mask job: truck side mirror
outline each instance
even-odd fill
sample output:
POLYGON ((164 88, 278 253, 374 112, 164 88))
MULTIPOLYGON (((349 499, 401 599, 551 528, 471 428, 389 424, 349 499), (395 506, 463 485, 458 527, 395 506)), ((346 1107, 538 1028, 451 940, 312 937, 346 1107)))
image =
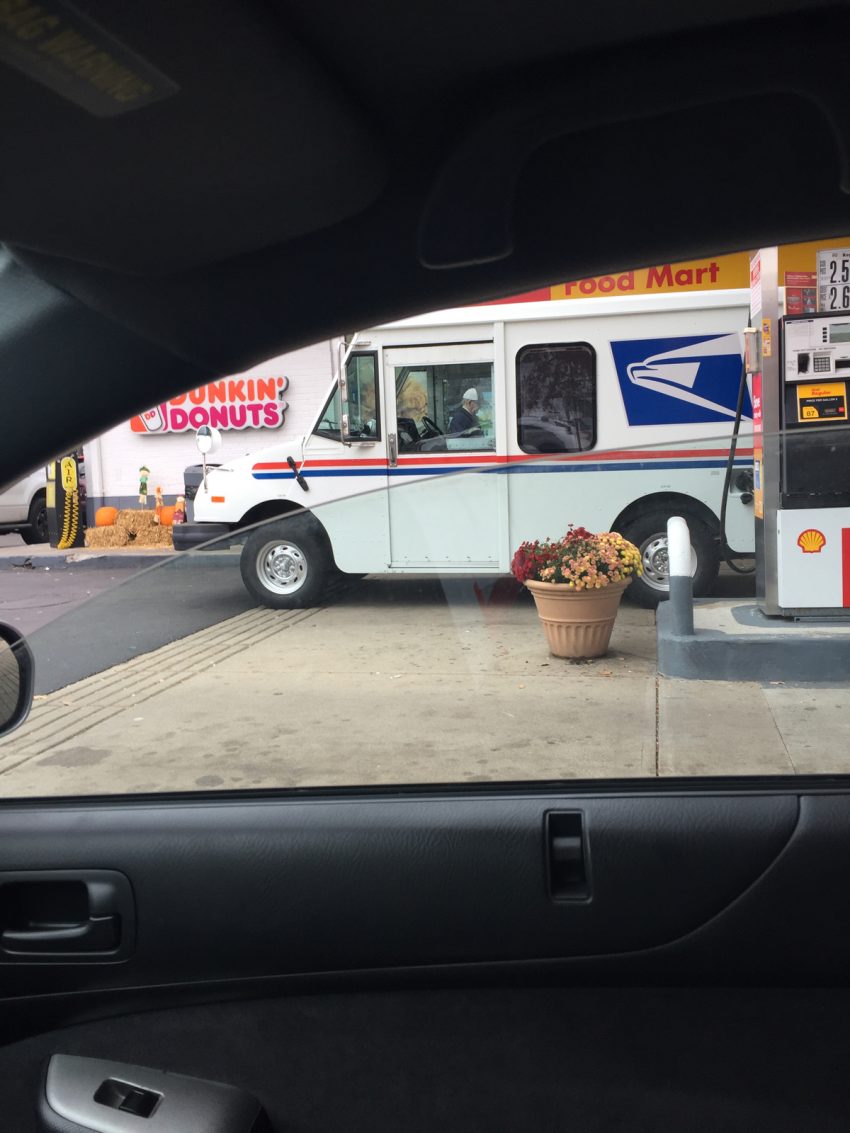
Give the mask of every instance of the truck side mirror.
POLYGON ((220 450, 222 443, 222 439, 220 431, 216 428, 208 425, 203 425, 197 431, 195 437, 197 447, 200 453, 205 457, 216 453, 220 450))
POLYGON ((0 735, 8 734, 24 722, 28 715, 33 701, 35 677, 35 665, 32 653, 24 637, 12 627, 0 622, 0 735))
POLYGON ((207 425, 203 425, 197 431, 195 435, 196 446, 202 456, 203 466, 203 487, 206 492, 207 474, 207 456, 216 453, 221 449, 222 443, 221 433, 217 428, 207 425))

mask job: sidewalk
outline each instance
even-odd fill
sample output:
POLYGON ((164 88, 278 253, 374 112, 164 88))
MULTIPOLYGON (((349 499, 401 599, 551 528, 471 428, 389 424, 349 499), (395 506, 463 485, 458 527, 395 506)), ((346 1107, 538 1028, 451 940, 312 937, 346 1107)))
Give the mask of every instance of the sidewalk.
POLYGON ((624 605, 607 658, 575 665, 547 655, 531 602, 482 609, 471 600, 435 602, 432 594, 395 601, 389 584, 364 583, 330 607, 291 612, 249 611, 38 700, 28 724, 0 745, 0 795, 13 796, 269 787, 436 783, 675 775, 787 774, 850 771, 850 748, 845 739, 850 687, 831 688, 667 680, 656 675, 654 614, 624 605))

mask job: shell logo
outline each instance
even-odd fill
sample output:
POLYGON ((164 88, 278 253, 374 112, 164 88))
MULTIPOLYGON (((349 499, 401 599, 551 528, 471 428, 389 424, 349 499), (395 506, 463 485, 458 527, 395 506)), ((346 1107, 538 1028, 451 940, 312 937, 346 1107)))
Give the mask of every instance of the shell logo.
POLYGON ((826 543, 826 539, 822 532, 816 529, 807 529, 798 536, 797 543, 804 553, 820 553, 826 543))

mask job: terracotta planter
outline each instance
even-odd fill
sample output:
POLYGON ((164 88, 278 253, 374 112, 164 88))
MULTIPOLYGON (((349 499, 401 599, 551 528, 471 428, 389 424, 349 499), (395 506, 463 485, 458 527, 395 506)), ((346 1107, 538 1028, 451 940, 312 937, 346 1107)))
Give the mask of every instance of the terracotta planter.
POLYGON ((524 583, 533 595, 552 655, 567 658, 588 658, 603 656, 608 648, 614 623, 622 595, 630 583, 630 578, 627 582, 610 584, 600 589, 575 591, 564 584, 529 581, 524 583))

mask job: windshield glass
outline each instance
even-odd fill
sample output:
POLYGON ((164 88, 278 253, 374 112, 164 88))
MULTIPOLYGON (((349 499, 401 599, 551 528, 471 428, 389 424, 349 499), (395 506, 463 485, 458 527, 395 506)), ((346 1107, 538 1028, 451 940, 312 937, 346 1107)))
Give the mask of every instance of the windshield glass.
POLYGON ((553 286, 527 297, 367 329, 345 360, 344 395, 334 371, 348 340, 338 337, 189 391, 120 425, 7 489, 0 560, 3 618, 28 634, 36 661, 36 698, 28 722, 0 742, 0 792, 23 796, 685 776, 823 774, 845 771, 846 650, 850 649, 850 439, 846 386, 850 363, 848 312, 815 311, 817 246, 779 249, 775 313, 753 313, 749 256, 706 259, 703 271, 659 268, 553 286), (194 431, 206 427, 207 452, 195 448, 194 431), (642 284, 670 279, 662 294, 642 284), (712 287, 674 286, 686 277, 712 287))

